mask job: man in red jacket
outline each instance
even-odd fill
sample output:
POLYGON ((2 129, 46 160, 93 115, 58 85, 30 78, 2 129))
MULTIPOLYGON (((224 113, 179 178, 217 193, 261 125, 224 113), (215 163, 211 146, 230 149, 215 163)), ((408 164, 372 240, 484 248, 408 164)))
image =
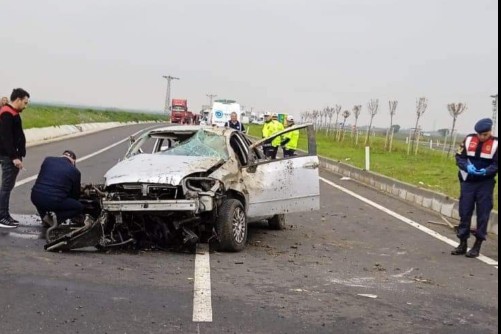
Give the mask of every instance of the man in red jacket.
POLYGON ((19 88, 13 90, 10 99, 11 103, 1 107, 0 112, 0 162, 2 170, 2 177, 0 189, 0 228, 12 229, 18 226, 19 222, 12 218, 9 211, 10 201, 10 196, 15 184, 18 173, 23 167, 22 159, 26 156, 26 140, 22 126, 22 122, 20 114, 27 106, 31 95, 23 89, 19 88))

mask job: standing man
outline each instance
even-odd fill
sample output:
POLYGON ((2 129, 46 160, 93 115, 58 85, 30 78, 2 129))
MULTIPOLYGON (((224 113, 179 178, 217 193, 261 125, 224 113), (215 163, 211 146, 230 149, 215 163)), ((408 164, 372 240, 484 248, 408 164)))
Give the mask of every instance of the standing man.
POLYGON ((27 106, 29 102, 30 94, 21 88, 13 89, 10 99, 11 103, 1 107, 0 112, 0 162, 2 170, 2 180, 0 190, 0 228, 7 228, 9 229, 16 228, 20 223, 10 216, 10 196, 15 184, 16 179, 19 172, 23 167, 22 159, 26 156, 26 141, 22 125, 20 114, 27 106))
MULTIPOLYGON (((265 123, 263 129, 263 138, 270 138, 275 134, 284 130, 284 126, 278 120, 278 116, 275 114, 272 115, 268 113, 265 116, 265 123)), ((278 137, 269 143, 263 145, 264 152, 266 157, 271 159, 276 160, 279 148, 282 142, 282 137, 278 137)))
POLYGON ((471 258, 477 258, 480 254, 481 246, 487 237, 487 230, 493 205, 493 197, 496 181, 495 179, 498 172, 498 138, 492 136, 493 121, 490 119, 482 119, 475 126, 476 134, 468 135, 462 144, 456 156, 457 164, 460 170, 459 175, 461 190, 460 202, 459 207, 461 222, 458 231, 458 237, 460 240, 460 244, 456 249, 452 251, 452 255, 465 255, 471 258), (477 230, 475 235, 476 241, 472 249, 467 253, 468 246, 467 241, 470 235, 471 220, 476 207, 477 217, 477 230))
POLYGON ((50 225, 46 214, 50 212, 55 212, 58 223, 69 219, 75 218, 83 213, 84 206, 79 200, 80 196, 81 182, 81 173, 76 167, 76 156, 74 152, 70 150, 66 150, 61 157, 47 157, 42 164, 41 168, 31 194, 31 200, 37 209, 43 222, 50 225))
MULTIPOLYGON (((283 136, 283 140, 281 144, 283 148, 284 154, 284 158, 294 157, 296 155, 295 153, 298 147, 298 144, 300 136, 300 132, 299 130, 295 130, 288 133, 283 136)), ((288 116, 287 119, 287 128, 293 127, 295 124, 294 117, 292 116, 288 116)))
POLYGON ((232 112, 234 113, 231 113, 231 120, 225 124, 225 127, 228 128, 228 127, 236 130, 240 132, 245 132, 245 126, 239 121, 238 120, 238 115, 236 112, 232 112))
POLYGON ((0 108, 8 104, 8 98, 6 97, 2 97, 0 103, 0 108))

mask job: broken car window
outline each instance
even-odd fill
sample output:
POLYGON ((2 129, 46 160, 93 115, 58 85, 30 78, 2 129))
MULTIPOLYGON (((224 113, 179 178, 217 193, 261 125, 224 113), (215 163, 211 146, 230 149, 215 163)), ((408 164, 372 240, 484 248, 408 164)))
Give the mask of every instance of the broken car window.
POLYGON ((214 157, 227 161, 229 158, 225 137, 208 131, 200 130, 189 139, 181 143, 177 146, 169 150, 162 152, 158 152, 157 154, 176 156, 184 156, 207 157, 214 157))

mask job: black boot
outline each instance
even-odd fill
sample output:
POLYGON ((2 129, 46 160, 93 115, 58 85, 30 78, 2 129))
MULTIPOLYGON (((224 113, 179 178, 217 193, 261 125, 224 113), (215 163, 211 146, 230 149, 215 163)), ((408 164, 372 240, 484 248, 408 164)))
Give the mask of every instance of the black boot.
POLYGON ((462 239, 464 240, 460 240, 460 243, 458 247, 454 249, 451 253, 453 255, 465 255, 467 252, 468 244, 467 239, 462 239))
POLYGON ((471 258, 475 258, 479 257, 480 253, 481 247, 483 240, 477 239, 474 245, 470 251, 466 254, 466 257, 471 258))

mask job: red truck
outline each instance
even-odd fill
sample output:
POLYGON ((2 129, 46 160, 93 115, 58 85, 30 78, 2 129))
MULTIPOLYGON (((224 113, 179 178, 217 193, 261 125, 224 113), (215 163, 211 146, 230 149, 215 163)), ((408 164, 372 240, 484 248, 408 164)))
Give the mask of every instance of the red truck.
POLYGON ((187 101, 186 99, 172 99, 171 116, 171 123, 180 124, 197 124, 198 119, 192 112, 188 110, 187 101))

